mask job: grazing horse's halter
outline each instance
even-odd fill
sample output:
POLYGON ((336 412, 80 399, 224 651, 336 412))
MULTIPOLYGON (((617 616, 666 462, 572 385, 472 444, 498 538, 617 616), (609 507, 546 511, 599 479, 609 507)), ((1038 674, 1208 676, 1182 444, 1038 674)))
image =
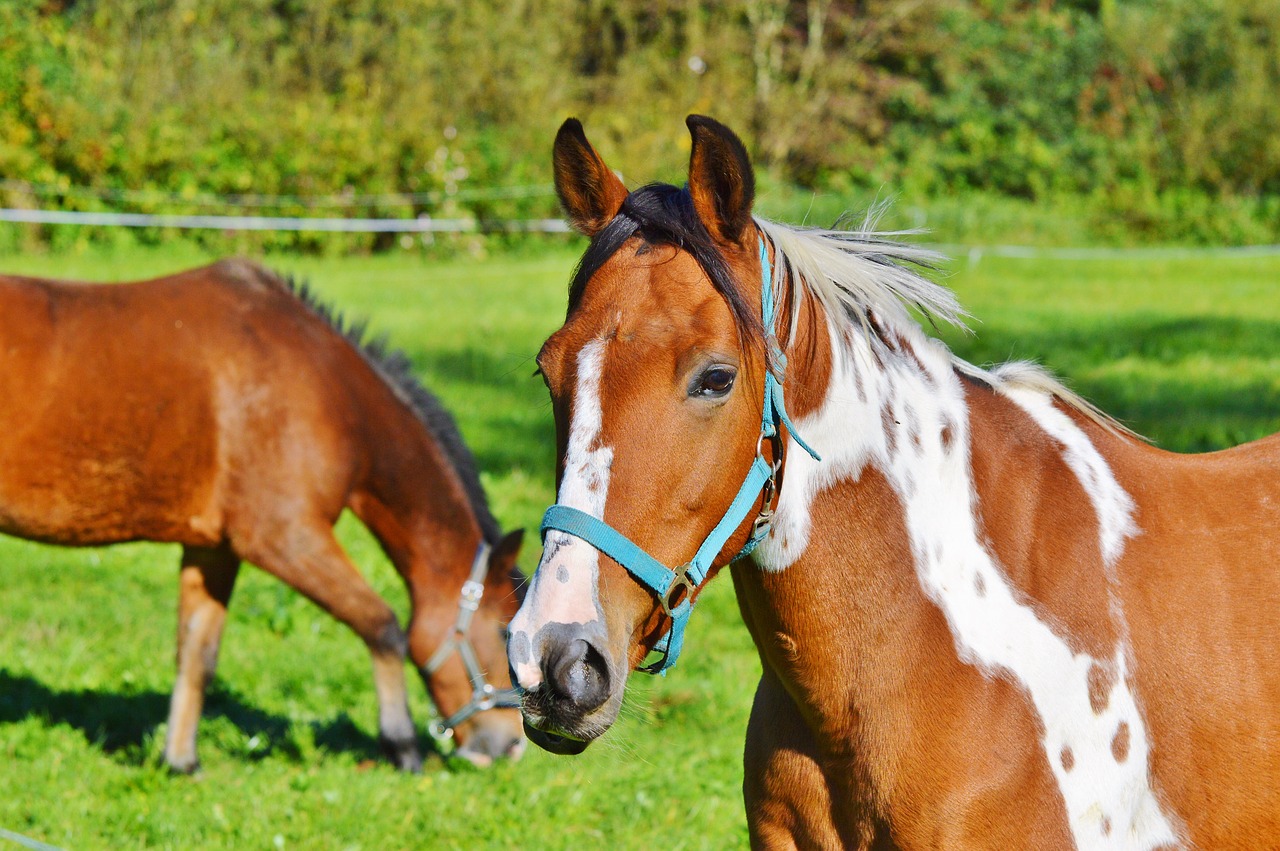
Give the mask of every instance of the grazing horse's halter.
POLYGON ((764 495, 748 541, 730 561, 749 555, 768 533, 773 515, 777 475, 782 463, 781 428, 785 427, 795 441, 816 461, 820 456, 799 437, 785 409, 781 376, 787 363, 778 343, 774 326, 774 297, 771 267, 765 242, 759 241, 762 276, 762 318, 769 358, 766 368, 761 428, 754 459, 743 483, 720 521, 702 542, 692 560, 674 569, 666 567, 602 520, 571 506, 556 504, 547 509, 541 525, 543 540, 550 529, 576 536, 622 565, 637 581, 657 596, 663 611, 671 620, 671 627, 653 648, 662 657, 638 670, 659 674, 673 666, 681 653, 685 627, 691 612, 695 593, 705 579, 711 564, 754 506, 758 494, 764 495), (774 443, 774 464, 765 460, 761 451, 766 438, 774 443))
POLYGON ((484 591, 484 580, 488 572, 490 547, 483 539, 478 546, 469 577, 461 589, 458 614, 452 632, 422 669, 426 676, 434 675, 455 651, 460 656, 473 688, 471 699, 453 715, 430 724, 430 734, 438 741, 451 739, 455 728, 479 712, 494 708, 520 708, 519 692, 515 688, 497 689, 487 681, 469 637, 469 629, 472 617, 479 607, 484 591))

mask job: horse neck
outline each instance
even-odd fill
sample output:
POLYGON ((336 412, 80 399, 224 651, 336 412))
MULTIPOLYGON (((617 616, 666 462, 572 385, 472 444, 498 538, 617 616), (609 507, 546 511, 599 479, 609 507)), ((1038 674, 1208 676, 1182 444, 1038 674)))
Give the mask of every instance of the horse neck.
MULTIPOLYGON (((757 550, 756 562, 735 569, 740 602, 764 662, 787 687, 835 775, 869 778, 876 810, 884 812, 930 797, 930 785, 981 774, 1000 742, 1013 743, 1000 758, 1021 765, 1018 783, 1068 797, 1099 794, 1066 779, 1073 763, 1109 758, 1118 719, 1128 724, 1130 757, 1118 781, 1146 796, 1146 737, 1126 680, 1127 649, 1114 569, 1133 527, 1133 503, 1111 473, 1104 453, 1122 450, 1122 441, 1037 391, 1003 388, 963 377, 943 345, 927 339, 917 327, 867 323, 812 327, 819 372, 830 376, 821 402, 797 413, 797 430, 823 457, 817 464, 800 452, 789 452, 773 533, 757 550)), ((1160 834, 1159 812, 1152 797, 1154 834, 1160 834)))
POLYGON ((445 576, 449 579, 448 589, 465 581, 474 551, 486 535, 460 475, 443 448, 414 411, 397 399, 364 406, 367 460, 365 476, 353 495, 352 507, 377 538, 409 586, 415 609, 443 601, 453 605, 456 596, 440 584, 445 576))

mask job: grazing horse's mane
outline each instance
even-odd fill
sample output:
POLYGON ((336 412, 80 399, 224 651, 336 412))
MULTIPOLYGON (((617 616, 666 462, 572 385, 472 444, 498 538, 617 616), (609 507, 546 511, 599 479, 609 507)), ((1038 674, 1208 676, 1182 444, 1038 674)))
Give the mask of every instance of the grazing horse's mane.
POLYGON ((474 457, 464 442, 452 416, 438 399, 414 375, 411 362, 404 352, 390 345, 385 335, 370 335, 367 319, 349 319, 342 311, 323 301, 307 281, 263 269, 265 281, 291 295, 350 344, 403 404, 407 406, 439 445, 461 481, 486 542, 493 546, 502 538, 501 530, 488 505, 474 457))
MULTIPOLYGON (((799 307, 802 287, 818 301, 827 317, 841 325, 853 323, 870 332, 875 328, 873 317, 895 328, 920 327, 911 310, 966 330, 966 314, 952 291, 927 278, 923 272, 935 270, 946 257, 936 252, 897 240, 908 232, 882 232, 874 229, 885 205, 876 205, 856 227, 841 227, 853 220, 845 216, 831 229, 790 226, 755 216, 754 222, 774 248, 777 273, 802 284, 791 289, 792 311, 799 307)), ((695 210, 689 189, 655 182, 629 193, 617 215, 592 240, 575 270, 570 287, 568 313, 572 313, 592 276, 630 238, 637 235, 651 243, 675 245, 690 253, 725 300, 742 338, 763 343, 765 330, 734 279, 726 259, 695 210)), ((955 369, 990 386, 997 392, 1025 389, 1048 394, 1107 430, 1128 434, 1132 432, 1073 391, 1042 366, 1028 361, 1015 361, 984 370, 950 354, 955 369)))

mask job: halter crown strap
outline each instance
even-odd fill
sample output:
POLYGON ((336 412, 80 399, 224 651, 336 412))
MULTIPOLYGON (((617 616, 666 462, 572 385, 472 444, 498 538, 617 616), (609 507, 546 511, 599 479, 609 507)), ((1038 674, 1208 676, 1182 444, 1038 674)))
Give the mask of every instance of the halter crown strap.
MULTIPOLYGON (((544 542, 548 531, 558 531, 582 539, 624 567, 637 582, 653 593, 672 622, 669 629, 653 648, 661 657, 641 670, 661 675, 676 663, 682 649, 685 629, 697 591, 724 545, 749 515, 762 490, 766 497, 747 542, 731 561, 750 554, 768 533, 776 469, 757 452, 740 488, 723 515, 689 562, 672 570, 601 519, 571 506, 556 503, 547 509, 540 528, 544 542)), ((781 377, 774 370, 785 370, 785 357, 776 339, 773 275, 764 238, 759 241, 762 276, 762 319, 769 347, 761 419, 761 438, 776 439, 782 427, 816 461, 820 456, 800 438, 786 411, 781 377)))
POLYGON ((762 322, 766 331, 766 338, 769 348, 765 379, 764 408, 762 416, 762 433, 769 438, 776 432, 778 423, 785 427, 795 441, 816 461, 820 460, 818 453, 800 437, 786 410, 783 389, 786 365, 786 358, 777 340, 775 322, 774 288, 771 267, 765 242, 760 238, 759 248, 762 277, 762 322))

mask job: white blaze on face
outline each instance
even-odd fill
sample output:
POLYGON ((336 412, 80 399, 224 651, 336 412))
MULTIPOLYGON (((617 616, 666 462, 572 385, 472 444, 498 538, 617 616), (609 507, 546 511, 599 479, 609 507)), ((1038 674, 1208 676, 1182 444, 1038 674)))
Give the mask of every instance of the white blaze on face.
MULTIPOLYGON (((541 561, 531 581, 525 600, 508 628, 514 643, 523 642, 527 648, 540 629, 549 624, 589 624, 601 619, 597 587, 599 553, 593 546, 571 535, 551 529, 546 535, 541 561)), ((613 454, 612 447, 598 445, 602 422, 600 391, 606 341, 597 339, 584 346, 577 356, 577 376, 563 476, 557 502, 577 509, 603 520, 613 454)), ((529 690, 541 682, 541 672, 535 658, 521 659, 512 654, 513 668, 520 686, 529 690)))
MULTIPOLYGON (((800 557, 808 544, 810 504, 824 488, 841 479, 857 478, 868 462, 883 471, 901 499, 921 587, 945 614, 960 657, 990 674, 999 673, 1017 682, 1028 695, 1044 728, 1043 748, 1066 805, 1067 818, 1078 849, 1148 849, 1179 842, 1160 806, 1149 781, 1149 748, 1144 723, 1128 681, 1128 659, 1122 611, 1109 581, 1103 580, 1096 593, 1108 595, 1122 640, 1105 659, 1074 652, 1010 582, 980 533, 970 459, 968 414, 963 390, 946 349, 914 328, 900 329, 920 360, 885 355, 880 367, 871 356, 869 340, 856 328, 841 333, 831 328, 833 371, 827 398, 820 409, 797 423, 797 429, 824 459, 819 464, 800 451, 788 454, 786 477, 770 536, 757 549, 757 562, 766 570, 783 570, 800 557)), ((1099 522, 1099 551, 1109 573, 1135 528, 1132 502, 1086 434, 1043 393, 1029 390, 999 388, 1063 446, 1064 459, 1093 503, 1099 522)), ((1000 388, 1000 377, 991 374, 990 382, 1000 388)))

